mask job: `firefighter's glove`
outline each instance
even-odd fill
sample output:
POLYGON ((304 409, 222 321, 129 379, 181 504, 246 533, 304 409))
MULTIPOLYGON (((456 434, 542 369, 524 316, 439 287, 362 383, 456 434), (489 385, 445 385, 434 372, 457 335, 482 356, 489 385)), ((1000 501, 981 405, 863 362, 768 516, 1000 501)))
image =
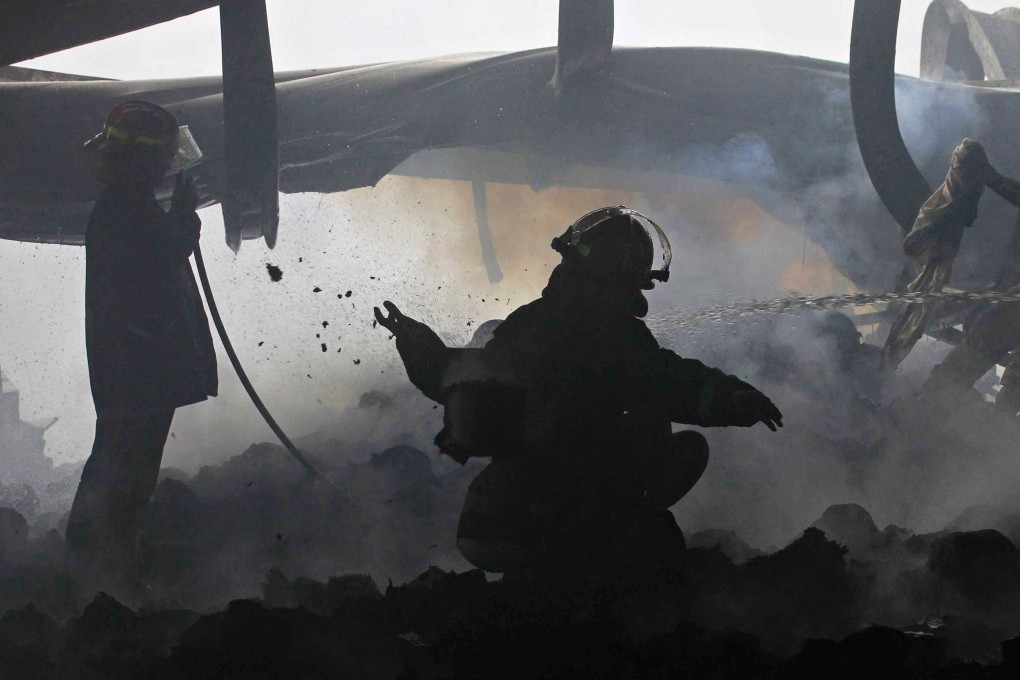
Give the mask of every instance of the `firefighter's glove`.
POLYGON ((199 199, 197 191, 195 188, 193 178, 185 177, 185 173, 183 171, 176 173, 175 185, 171 200, 171 212, 180 215, 189 215, 195 213, 197 209, 199 199))
POLYGON ((774 431, 783 426, 782 413, 768 397, 756 389, 736 392, 732 396, 732 404, 737 416, 737 424, 743 426, 751 426, 759 422, 764 423, 770 430, 774 431))
POLYGON ((385 301, 383 305, 389 316, 384 315, 378 307, 374 307, 374 313, 377 323, 390 331, 393 335, 399 337, 409 323, 419 323, 406 316, 390 301, 385 301))
POLYGON ((436 349, 445 348, 445 346, 433 330, 423 323, 404 315, 392 302, 386 300, 383 304, 388 314, 384 315, 378 307, 374 308, 375 320, 382 326, 391 332, 396 337, 398 348, 416 346, 422 349, 436 349))

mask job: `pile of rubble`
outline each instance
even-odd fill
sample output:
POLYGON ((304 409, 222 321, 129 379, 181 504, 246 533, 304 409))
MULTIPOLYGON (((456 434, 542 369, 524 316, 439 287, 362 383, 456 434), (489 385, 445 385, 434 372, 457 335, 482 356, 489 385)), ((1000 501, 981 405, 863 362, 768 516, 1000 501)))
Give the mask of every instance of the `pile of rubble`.
MULTIPOLYGON (((224 526, 195 541, 195 528, 230 506, 215 492, 222 472, 197 475, 190 483, 166 479, 147 523, 161 550, 153 592, 162 596, 136 611, 106 595, 88 596, 59 568, 59 536, 29 537, 27 521, 11 509, 0 511, 0 653, 0 677, 35 678, 289 678, 692 677, 847 678, 882 672, 902 677, 1006 678, 1020 671, 1020 557, 1011 538, 1020 533, 1020 518, 988 507, 969 510, 944 531, 921 535, 893 525, 880 531, 865 509, 853 505, 832 506, 791 544, 770 554, 758 554, 731 532, 714 531, 693 536, 684 560, 653 579, 575 573, 495 580, 476 570, 455 572, 432 566, 405 584, 380 589, 371 575, 353 573, 318 579, 278 566, 267 569, 249 598, 186 606, 172 597, 181 582, 210 577, 201 562, 211 560, 224 570, 231 552, 209 543, 224 526)), ((347 514, 365 513, 371 494, 412 505, 407 516, 427 516, 432 489, 443 486, 412 452, 391 450, 348 472, 360 476, 361 497, 347 514)), ((256 447, 234 465, 268 464, 256 447)), ((251 531, 273 528, 272 518, 253 517, 251 531)), ((414 537, 425 525, 401 530, 408 541, 440 539, 414 537)), ((272 503, 287 503, 286 497, 271 495, 272 503)), ((335 511, 320 497, 323 513, 335 511)), ((234 535, 234 550, 246 544, 234 535)))
POLYGON ((368 576, 344 576, 321 582, 269 574, 262 598, 231 601, 222 611, 207 613, 171 608, 133 611, 102 593, 79 613, 62 622, 34 604, 8 611, 0 620, 0 676, 33 680, 96 678, 210 679, 229 677, 266 678, 620 678, 851 678, 880 673, 906 678, 1008 678, 1020 670, 1020 637, 996 645, 987 659, 966 641, 973 631, 947 618, 929 621, 928 631, 900 630, 853 620, 853 580, 841 566, 842 549, 812 530, 782 552, 735 566, 715 550, 692 550, 689 578, 655 584, 626 582, 594 584, 569 579, 540 583, 513 581, 491 582, 480 572, 452 573, 433 568, 405 585, 379 590, 368 576), (713 605, 727 608, 724 618, 745 607, 745 625, 723 630, 698 619, 713 605), (785 628, 784 635, 799 639, 793 652, 777 652, 759 635, 764 627, 785 628), (719 569, 727 573, 711 588, 708 574, 719 569), (817 626, 850 631, 829 638, 817 626), (821 567, 822 577, 806 576, 821 567), (738 591, 748 599, 733 599, 738 591))

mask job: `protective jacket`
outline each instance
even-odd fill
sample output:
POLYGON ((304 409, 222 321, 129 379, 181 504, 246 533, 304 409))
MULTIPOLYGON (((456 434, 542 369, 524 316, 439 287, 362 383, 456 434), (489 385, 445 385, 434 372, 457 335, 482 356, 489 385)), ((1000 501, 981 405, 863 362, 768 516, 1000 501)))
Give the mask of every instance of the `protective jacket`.
POLYGON ((151 191, 122 187, 109 187, 99 197, 86 232, 86 344, 92 392, 98 415, 112 417, 153 413, 204 400, 217 392, 216 360, 208 324, 188 258, 197 243, 200 224, 196 215, 167 213, 160 208, 151 191))
POLYGON ((428 397, 445 405, 446 427, 437 439, 440 449, 461 461, 468 455, 492 456, 492 462, 471 482, 458 525, 458 549, 475 566, 497 573, 560 560, 605 563, 607 559, 682 548, 683 537, 667 508, 695 485, 707 465, 708 445, 703 436, 691 431, 672 434, 670 422, 710 426, 753 426, 755 418, 740 412, 733 402, 733 393, 755 389, 735 377, 662 348, 633 310, 644 306, 598 297, 567 275, 561 263, 541 298, 512 312, 482 349, 449 349, 426 325, 404 319, 396 342, 410 379, 428 397), (450 418, 461 407, 486 411, 493 407, 496 417, 450 418), (524 398, 499 397, 502 387, 510 387, 524 398), (477 389, 463 395, 465 375, 477 389))
MULTIPOLYGON (((733 376, 660 347, 644 323, 622 309, 562 294, 550 285, 541 298, 516 310, 495 331, 492 340, 481 350, 449 349, 425 327, 396 341, 411 381, 428 397, 443 404, 451 380, 451 368, 464 353, 477 352, 495 379, 514 385, 525 393, 524 417, 529 453, 571 457, 606 449, 622 437, 632 439, 634 422, 657 423, 664 437, 669 435, 671 422, 705 426, 754 425, 733 406, 732 394, 756 389, 733 376)), ((476 455, 492 455, 480 450, 476 455)))

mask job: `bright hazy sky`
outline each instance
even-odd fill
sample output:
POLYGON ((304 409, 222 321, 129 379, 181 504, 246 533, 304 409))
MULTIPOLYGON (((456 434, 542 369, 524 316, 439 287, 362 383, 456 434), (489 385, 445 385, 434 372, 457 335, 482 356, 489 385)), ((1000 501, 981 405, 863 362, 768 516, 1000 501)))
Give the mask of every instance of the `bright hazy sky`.
MULTIPOLYGON (((520 50, 556 44, 558 0, 518 0, 498 2, 487 0, 367 0, 362 2, 329 0, 268 0, 270 28, 277 71, 418 58, 459 52, 520 50)), ((846 0, 616 0, 616 45, 657 46, 718 46, 760 49, 840 61, 847 61, 853 1, 846 0)), ((218 74, 219 68, 218 10, 213 9, 131 34, 26 62, 22 66, 126 79, 218 74)), ((917 75, 921 28, 928 0, 902 0, 897 70, 903 73, 917 75)), ((973 10, 992 12, 1009 5, 1007 0, 965 0, 973 10)))
MULTIPOLYGON (((357 399, 361 383, 382 380, 381 370, 397 360, 391 345, 371 325, 370 306, 390 297, 410 305, 405 311, 438 314, 437 329, 467 331, 466 319, 479 321, 505 314, 509 299, 500 288, 481 300, 465 300, 463 290, 488 289, 484 280, 436 279, 439 265, 422 269, 430 297, 415 297, 417 288, 402 285, 405 272, 421 264, 407 259, 420 252, 469 253, 475 248, 471 191, 436 194, 389 177, 380 189, 337 194, 326 198, 285 195, 281 215, 281 242, 272 254, 259 243, 248 243, 236 257, 223 246, 219 209, 203 210, 205 250, 225 319, 255 384, 271 388, 273 410, 293 435, 306 433, 325 405, 337 412, 357 399), (324 282, 356 289, 358 308, 325 317, 326 301, 308 292, 324 282), (426 225, 416 218, 421 200, 434 200, 429 216, 458 208, 457 216, 426 225), (320 352, 320 320, 331 317, 340 331, 330 338, 330 353, 320 352), (286 287, 269 283, 264 262, 279 262, 287 272, 286 287), (435 234, 426 245, 406 243, 407 235, 435 234), (481 305, 496 298, 498 310, 481 305), (359 229, 346 228, 355 215, 359 229)), ((348 65, 478 51, 514 51, 556 44, 558 0, 268 0, 275 64, 281 70, 348 65)), ((22 412, 27 419, 61 416, 47 435, 47 452, 59 461, 80 459, 88 453, 94 422, 84 350, 83 307, 84 257, 80 248, 0 241, 0 360, 13 383, 22 387, 22 412)), ((847 61, 853 0, 616 0, 616 45, 742 47, 847 61)), ((218 12, 213 10, 23 64, 36 68, 125 79, 206 75, 220 73, 218 12)), ((249 441, 271 439, 220 355, 221 397, 179 412, 165 461, 170 465, 196 464, 206 454, 194 444, 219 433, 214 443, 220 458, 239 452, 249 441)), ((917 74, 922 21, 929 0, 903 0, 899 41, 899 72, 917 74)), ((769 280, 753 265, 743 274, 756 295, 769 293, 769 280)), ((525 257, 517 237, 497 242, 503 257, 525 257)), ((969 7, 992 13, 1012 0, 968 0, 969 7)), ((551 190, 527 197, 550 211, 556 204, 551 190)), ((484 278, 477 255, 454 267, 484 278)), ((797 238, 792 246, 803 270, 805 248, 797 238)), ((550 259, 543 234, 534 257, 550 259)), ((615 195, 586 206, 621 202, 615 195)), ((522 290, 514 293, 514 307, 527 297, 522 290)), ((809 292, 831 292, 822 284, 809 292)))

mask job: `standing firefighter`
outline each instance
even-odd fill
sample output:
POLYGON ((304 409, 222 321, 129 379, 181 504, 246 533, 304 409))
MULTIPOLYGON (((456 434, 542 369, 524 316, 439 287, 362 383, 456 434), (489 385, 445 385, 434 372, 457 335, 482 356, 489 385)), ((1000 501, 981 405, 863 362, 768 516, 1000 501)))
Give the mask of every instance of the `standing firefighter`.
POLYGON ((376 310, 377 320, 396 335, 397 348, 412 382, 429 398, 445 405, 445 428, 436 439, 442 451, 463 462, 470 456, 492 456, 492 461, 471 484, 458 527, 458 546, 465 558, 482 569, 499 572, 572 566, 586 568, 653 563, 683 550, 683 538, 668 509, 695 485, 708 464, 708 443, 695 431, 671 432, 671 422, 710 426, 750 426, 761 421, 773 429, 782 425, 780 412, 767 397, 739 379, 661 348, 640 318, 648 311, 643 292, 668 279, 669 245, 661 229, 635 211, 620 206, 595 210, 577 221, 552 244, 564 259, 553 271, 541 298, 511 313, 483 349, 448 349, 429 327, 402 314, 391 302, 385 303, 389 317, 376 310), (646 220, 663 245, 664 268, 653 272, 654 247, 649 232, 638 218, 646 220))
POLYGON ((169 212, 161 210, 154 192, 168 173, 194 163, 201 155, 191 136, 169 111, 145 101, 129 101, 116 106, 107 116, 104 129, 84 146, 99 154, 98 180, 106 185, 95 206, 86 233, 86 343, 91 385, 97 416, 95 440, 73 503, 67 529, 67 550, 71 567, 89 583, 115 589, 133 581, 137 516, 154 491, 164 447, 175 409, 216 395, 217 388, 216 362, 208 324, 188 259, 198 242, 201 223, 196 213, 197 193, 179 173, 169 212))

